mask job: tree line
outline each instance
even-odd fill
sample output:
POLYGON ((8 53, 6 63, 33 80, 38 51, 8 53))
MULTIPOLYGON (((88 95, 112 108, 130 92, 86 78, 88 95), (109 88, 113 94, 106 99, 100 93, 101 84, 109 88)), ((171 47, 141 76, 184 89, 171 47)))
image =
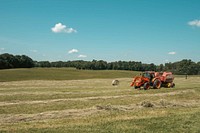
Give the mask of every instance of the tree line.
POLYGON ((65 67, 73 67, 77 69, 90 70, 121 70, 142 71, 171 71, 175 74, 182 74, 195 75, 200 74, 200 62, 193 62, 192 60, 184 59, 182 61, 178 61, 173 63, 167 63, 158 65, 152 64, 154 63, 146 64, 141 62, 133 61, 123 61, 107 62, 102 60, 82 61, 84 60, 68 61, 58 61, 54 62, 44 61, 34 61, 29 57, 25 55, 14 55, 6 53, 0 55, 0 69, 21 68, 43 67, 58 67, 56 68, 65 67))
POLYGON ((34 67, 34 61, 29 57, 25 55, 15 55, 15 56, 11 54, 5 53, 6 54, 1 54, 0 57, 0 69, 4 69, 17 68, 29 68, 34 67))

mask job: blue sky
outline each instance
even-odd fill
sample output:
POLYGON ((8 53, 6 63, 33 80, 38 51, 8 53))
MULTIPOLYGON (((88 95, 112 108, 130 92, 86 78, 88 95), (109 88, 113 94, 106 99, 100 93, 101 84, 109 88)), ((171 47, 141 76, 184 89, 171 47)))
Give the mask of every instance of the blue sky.
POLYGON ((7 53, 23 55, 24 54, 29 56, 33 59, 38 61, 45 60, 53 61, 82 60, 94 60, 117 61, 121 60, 128 61, 141 61, 144 63, 153 63, 157 64, 169 62, 179 61, 183 59, 190 59, 196 62, 200 60, 200 12, 199 8, 200 4, 200 0, 57 0, 0 0, 0 53, 7 53))

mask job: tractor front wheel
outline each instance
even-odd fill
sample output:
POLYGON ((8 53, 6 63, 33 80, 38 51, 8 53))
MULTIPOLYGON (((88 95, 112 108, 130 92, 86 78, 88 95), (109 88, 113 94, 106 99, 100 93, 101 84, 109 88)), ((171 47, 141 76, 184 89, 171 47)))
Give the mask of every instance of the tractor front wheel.
POLYGON ((134 85, 134 89, 138 89, 139 91, 140 87, 141 86, 138 86, 134 85))

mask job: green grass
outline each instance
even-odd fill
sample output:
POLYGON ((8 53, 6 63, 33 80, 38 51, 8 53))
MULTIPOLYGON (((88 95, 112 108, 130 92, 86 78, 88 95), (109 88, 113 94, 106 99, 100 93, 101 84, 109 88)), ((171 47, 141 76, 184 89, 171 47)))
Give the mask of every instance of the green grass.
POLYGON ((126 71, 107 70, 79 70, 72 68, 33 68, 29 69, 12 69, 0 70, 0 82, 3 81, 12 81, 31 80, 70 80, 85 79, 104 78, 114 78, 127 77, 131 77, 134 75, 138 74, 140 72, 126 71))
POLYGON ((63 132, 78 133, 76 132, 87 133, 92 133, 97 132, 106 133, 125 132, 129 133, 136 132, 161 132, 165 133, 174 132, 180 133, 185 132, 189 132, 193 133, 200 132, 200 76, 189 76, 187 80, 182 76, 176 76, 175 78, 176 88, 166 88, 146 90, 135 90, 129 86, 135 73, 130 71, 95 71, 68 69, 61 68, 61 69, 35 69, 13 69, 0 71, 0 73, 4 75, 2 81, 8 81, 6 82, 0 82, 0 132, 8 132, 23 133, 32 132, 36 133, 45 132, 63 132), (119 86, 111 86, 111 81, 116 78, 120 81, 119 86), (50 77, 46 72, 50 72, 54 73, 54 76, 50 77), (19 76, 21 72, 23 72, 24 76, 19 76), (6 78, 4 76, 8 74, 10 78, 6 78))

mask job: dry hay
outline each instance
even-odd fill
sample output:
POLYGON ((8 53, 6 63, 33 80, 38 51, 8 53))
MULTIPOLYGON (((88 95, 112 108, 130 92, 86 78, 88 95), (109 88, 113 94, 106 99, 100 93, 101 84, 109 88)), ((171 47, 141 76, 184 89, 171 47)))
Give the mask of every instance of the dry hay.
POLYGON ((111 105, 98 105, 96 106, 97 110, 105 110, 109 111, 114 110, 118 110, 120 109, 111 105))
MULTIPOLYGON (((26 101, 20 101, 4 102, 0 102, 0 106, 16 105, 21 104, 32 104, 45 103, 45 104, 47 103, 67 101, 84 101, 93 100, 97 100, 104 99, 102 100, 111 99, 123 98, 130 97, 147 97, 162 96, 179 95, 181 95, 189 92, 191 93, 195 93, 195 90, 187 89, 189 90, 177 91, 165 93, 148 94, 142 94, 128 95, 124 95, 108 96, 100 96, 90 97, 74 98, 55 99, 42 100, 26 101)), ((161 104, 165 104, 166 103, 162 103, 165 101, 161 102, 161 104)), ((145 103, 143 103, 144 105, 145 107, 145 103)))
POLYGON ((139 103, 135 105, 147 108, 151 107, 152 108, 165 108, 180 107, 187 107, 200 106, 200 101, 196 100, 179 101, 170 101, 163 99, 161 99, 157 101, 143 101, 140 103, 139 103))
POLYGON ((154 107, 155 105, 150 101, 144 101, 139 104, 143 107, 154 107))
POLYGON ((80 109, 71 109, 56 111, 50 111, 44 112, 33 114, 10 114, 0 115, 0 123, 12 123, 21 122, 36 121, 50 119, 68 118, 75 117, 81 117, 94 114, 100 111, 93 107, 92 108, 80 109))
POLYGON ((19 122, 38 121, 42 121, 48 119, 71 118, 76 118, 88 116, 99 113, 99 112, 116 111, 130 111, 139 110, 143 108, 144 109, 153 108, 151 109, 158 108, 167 108, 186 107, 195 107, 193 106, 199 107, 200 105, 200 101, 196 100, 178 101, 168 101, 164 99, 161 99, 157 101, 153 101, 145 100, 141 102, 136 104, 122 105, 97 105, 89 108, 79 109, 71 109, 55 111, 50 111, 32 114, 1 114, 0 117, 0 124, 3 123, 15 123, 19 122))

